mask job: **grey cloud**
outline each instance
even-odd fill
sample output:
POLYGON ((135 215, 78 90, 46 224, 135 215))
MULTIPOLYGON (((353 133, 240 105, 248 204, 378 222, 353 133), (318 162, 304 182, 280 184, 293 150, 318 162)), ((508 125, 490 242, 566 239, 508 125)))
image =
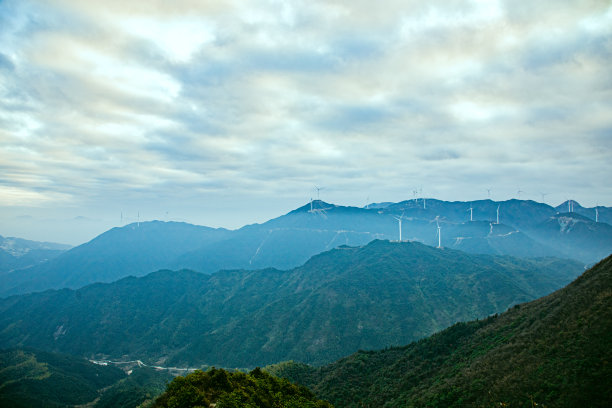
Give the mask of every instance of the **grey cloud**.
MULTIPOLYGON (((0 155, 4 184, 16 191, 64 194, 72 205, 93 206, 100 201, 115 209, 122 203, 169 207, 179 201, 182 211, 197 214, 200 210, 185 203, 206 201, 213 209, 260 201, 271 207, 267 195, 274 194, 277 214, 290 209, 282 206, 307 200, 314 183, 330 185, 326 197, 362 205, 367 194, 379 201, 400 200, 417 185, 424 184, 431 194, 448 199, 465 199, 486 194, 485 188, 493 186, 499 200, 516 192, 518 186, 526 191, 567 189, 601 203, 612 195, 603 175, 612 172, 606 152, 610 150, 610 87, 611 31, 605 28, 604 3, 511 2, 489 16, 482 3, 454 2, 397 2, 374 8, 370 2, 293 4, 284 11, 273 5, 169 3, 142 6, 127 11, 121 2, 100 3, 59 1, 42 5, 36 2, 11 3, 10 24, 0 27, 4 47, 0 56, 0 80, 9 85, 0 105, 0 155), (152 26, 185 16, 187 12, 212 26, 211 38, 184 61, 172 59, 154 36, 136 36, 124 28, 133 17, 151 19, 152 26), (589 18, 599 19, 599 27, 586 29, 582 22, 589 18), (580 185, 580 177, 599 187, 596 192, 580 185)), ((256 217, 245 213, 244 223, 256 217)), ((213 218, 196 218, 205 224, 213 218)))

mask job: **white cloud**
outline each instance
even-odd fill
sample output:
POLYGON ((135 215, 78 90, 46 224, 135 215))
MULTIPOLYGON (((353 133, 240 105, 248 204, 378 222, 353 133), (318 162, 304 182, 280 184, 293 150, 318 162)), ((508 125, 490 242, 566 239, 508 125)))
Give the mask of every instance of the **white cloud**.
MULTIPOLYGON (((126 203, 165 207, 176 205, 195 214, 187 202, 205 202, 216 208, 253 202, 274 193, 277 213, 290 209, 282 206, 308 199, 314 184, 327 184, 326 197, 346 203, 362 203, 365 188, 376 201, 400 200, 417 185, 429 184, 431 193, 447 199, 472 199, 494 185, 500 198, 509 198, 520 187, 525 191, 562 190, 588 203, 609 201, 612 196, 604 175, 610 173, 612 80, 608 72, 612 56, 612 7, 606 2, 433 1, 398 1, 375 7, 369 2, 241 2, 155 1, 146 2, 53 0, 0 2, 0 186, 8 189, 1 206, 21 206, 26 200, 46 208, 53 207, 52 192, 68 205, 92 207, 106 202, 108 208, 126 203), (579 183, 582 176, 601 186, 597 190, 579 183)), ((251 211, 244 210, 243 224, 257 218, 251 211)))

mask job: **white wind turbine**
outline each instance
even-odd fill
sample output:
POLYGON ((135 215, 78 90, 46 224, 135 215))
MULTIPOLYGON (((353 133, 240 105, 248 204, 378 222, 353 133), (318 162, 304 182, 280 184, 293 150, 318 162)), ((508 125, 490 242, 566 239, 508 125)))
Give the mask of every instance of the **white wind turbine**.
POLYGON ((319 187, 315 185, 315 188, 317 192, 317 200, 321 199, 320 198, 320 191, 324 189, 324 187, 319 187))
POLYGON ((500 205, 498 205, 496 212, 496 224, 499 224, 499 215, 500 205))
POLYGON ((397 221, 398 219, 399 229, 399 242, 402 242, 402 221, 404 214, 403 212, 402 215, 400 216, 401 217, 393 216, 397 221))
POLYGON ((441 245, 441 228, 439 224, 439 217, 437 216, 436 215, 437 233, 438 240, 438 244, 437 248, 442 248, 441 245))
POLYGON ((465 210, 470 212, 470 221, 473 221, 473 210, 472 203, 470 203, 470 206, 468 210, 465 210))

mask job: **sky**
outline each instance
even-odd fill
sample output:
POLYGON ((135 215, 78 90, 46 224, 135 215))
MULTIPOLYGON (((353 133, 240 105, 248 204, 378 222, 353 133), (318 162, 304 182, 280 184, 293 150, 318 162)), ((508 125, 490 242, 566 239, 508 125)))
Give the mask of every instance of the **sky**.
POLYGON ((612 9, 611 1, 534 0, 348 1, 252 1, 0 0, 0 235, 78 245, 113 227, 140 220, 175 220, 216 227, 234 228, 279 216, 317 197, 341 205, 365 206, 367 202, 402 201, 416 195, 447 200, 530 199, 556 205, 570 198, 585 206, 612 205, 612 9))

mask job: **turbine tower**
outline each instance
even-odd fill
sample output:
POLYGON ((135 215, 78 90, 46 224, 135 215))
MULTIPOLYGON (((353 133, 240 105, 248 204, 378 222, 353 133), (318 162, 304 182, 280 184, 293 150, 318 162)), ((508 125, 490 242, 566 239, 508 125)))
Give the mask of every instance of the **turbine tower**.
POLYGON ((499 213, 500 205, 498 205, 496 212, 496 224, 499 224, 499 213))
POLYGON ((438 219, 438 215, 436 218, 437 229, 438 243, 437 249, 438 248, 442 248, 441 245, 441 230, 438 219))
POLYGON ((598 223, 598 209, 596 205, 595 210, 595 222, 598 223))
POLYGON ((524 193, 524 191, 520 190, 520 187, 519 190, 517 192, 518 196, 518 200, 522 199, 521 198, 521 193, 524 193))
POLYGON ((545 197, 545 196, 549 194, 547 193, 542 192, 540 193, 542 198, 542 203, 544 203, 545 197))
POLYGON ((321 199, 320 198, 320 190, 321 190, 325 189, 323 187, 319 187, 315 185, 315 188, 317 192, 317 200, 321 199))
POLYGON ((473 212, 472 203, 470 203, 470 208, 466 211, 470 211, 470 221, 473 221, 473 212))
POLYGON ((399 229, 399 242, 402 242, 402 221, 404 214, 403 212, 402 215, 399 217, 393 216, 397 221, 398 219, 399 229))
POLYGON ((491 196, 491 188, 487 188, 487 190, 486 188, 488 195, 489 200, 491 196))

